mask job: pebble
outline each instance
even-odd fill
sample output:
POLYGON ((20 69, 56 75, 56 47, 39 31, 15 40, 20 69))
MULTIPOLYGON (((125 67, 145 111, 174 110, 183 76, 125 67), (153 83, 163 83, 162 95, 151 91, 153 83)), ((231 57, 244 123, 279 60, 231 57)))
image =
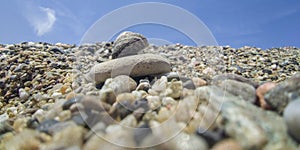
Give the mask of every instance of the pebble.
POLYGON ((83 136, 85 132, 84 128, 83 128, 79 126, 70 126, 63 129, 59 132, 56 132, 53 136, 53 140, 49 143, 47 145, 47 149, 74 149, 74 147, 76 147, 81 148, 83 144, 83 136))
POLYGON ((300 98, 297 98, 299 99, 293 101, 288 104, 284 111, 283 116, 288 128, 290 134, 300 143, 300 114, 299 116, 300 112, 299 108, 300 106, 300 98))
POLYGON ((271 82, 267 82, 259 86, 256 90, 256 95, 258 96, 259 100, 259 104, 261 108, 266 109, 270 109, 270 107, 267 103, 264 98, 265 94, 277 85, 276 83, 271 82))
POLYGON ((193 79, 192 77, 192 80, 195 86, 195 88, 207 85, 207 82, 201 78, 194 77, 193 79))
POLYGON ((170 64, 167 59, 163 58, 162 56, 150 54, 142 54, 140 55, 136 55, 124 57, 117 59, 112 60, 101 63, 94 66, 89 73, 89 78, 97 83, 102 82, 104 82, 107 78, 114 77, 120 75, 128 75, 131 77, 137 77, 156 74, 161 74, 170 72, 170 68, 171 68, 170 64))
POLYGON ((239 96, 246 101, 250 102, 251 103, 255 103, 256 99, 256 95, 255 88, 252 86, 246 83, 241 82, 234 80, 227 79, 218 84, 218 85, 226 91, 236 96, 239 96))
POLYGON ((149 45, 147 39, 142 35, 138 33, 128 32, 130 31, 124 31, 126 32, 122 32, 116 39, 113 45, 112 59, 113 58, 118 58, 133 55, 137 55, 139 51, 143 50, 145 48, 149 45))
POLYGON ((133 79, 128 76, 124 75, 120 75, 115 77, 111 80, 106 80, 104 86, 103 85, 102 89, 111 88, 114 92, 115 95, 122 94, 120 93, 130 92, 136 89, 137 85, 137 84, 133 79))
POLYGON ((265 94, 264 98, 268 104, 280 114, 282 114, 284 110, 284 109, 288 104, 290 102, 300 97, 300 73, 297 73, 289 79, 280 83, 275 87, 265 94))
POLYGON ((212 150, 243 150, 243 148, 233 139, 227 139, 223 140, 218 143, 212 147, 212 150))

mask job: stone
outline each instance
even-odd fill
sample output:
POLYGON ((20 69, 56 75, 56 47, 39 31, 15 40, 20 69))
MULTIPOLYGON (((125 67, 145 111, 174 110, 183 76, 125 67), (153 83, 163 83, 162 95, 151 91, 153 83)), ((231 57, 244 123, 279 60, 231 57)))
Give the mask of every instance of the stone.
POLYGON ((300 114, 300 108, 299 110, 300 104, 300 98, 297 98, 299 99, 293 101, 288 104, 284 111, 283 116, 288 128, 290 134, 300 143, 300 114))
POLYGON ((211 150, 243 150, 241 146, 233 139, 226 139, 224 140, 223 140, 219 142, 211 148, 213 149, 211 150))
POLYGON ((115 95, 122 94, 120 93, 130 92, 136 89, 137 85, 137 84, 133 79, 128 76, 124 75, 120 75, 115 77, 111 80, 107 80, 102 88, 103 89, 111 88, 114 91, 115 95))
POLYGON ((24 130, 25 127, 27 127, 27 119, 25 118, 18 118, 18 119, 14 121, 13 127, 14 131, 18 132, 18 133, 24 130))
POLYGON ((143 54, 139 55, 129 56, 104 62, 99 64, 95 65, 88 74, 89 79, 98 83, 104 82, 107 78, 115 77, 119 75, 128 75, 131 77, 137 77, 149 75, 160 74, 169 72, 171 69, 169 61, 163 57, 159 55, 149 54, 143 54))
POLYGON ((126 56, 135 55, 137 55, 139 51, 143 50, 143 49, 149 45, 147 39, 142 35, 138 33, 135 33, 127 31, 122 33, 116 38, 116 39, 113 45, 112 59, 113 58, 118 58, 126 56))
POLYGON ((67 110, 68 109, 74 104, 78 102, 81 102, 79 101, 83 98, 81 97, 74 97, 70 99, 69 99, 63 103, 62 108, 63 110, 67 110))
POLYGON ((197 134, 198 135, 204 139, 205 139, 209 147, 211 147, 223 139, 224 137, 223 133, 219 131, 215 131, 207 130, 202 128, 198 128, 196 132, 197 134))
MULTIPOLYGON (((224 127, 226 135, 234 139, 241 145, 243 149, 295 149, 296 147, 294 142, 287 133, 287 128, 283 119, 277 114, 273 112, 263 110, 253 105, 249 105, 249 103, 243 100, 239 97, 233 95, 217 87, 213 86, 204 86, 196 89, 195 94, 199 99, 199 100, 203 102, 205 101, 210 103, 206 106, 212 110, 216 113, 221 115, 222 122, 222 126, 224 127)), ((210 125, 216 124, 215 120, 217 119, 217 116, 212 116, 208 114, 205 114, 204 118, 208 118, 212 119, 210 125)))
POLYGON ((251 103, 255 103, 256 99, 256 92, 254 87, 246 83, 241 82, 228 79, 230 80, 225 80, 219 83, 218 86, 219 86, 228 92, 236 96, 239 96, 245 100, 251 103))
POLYGON ((6 121, 2 121, 1 123, 0 121, 0 135, 2 135, 8 132, 10 132, 14 130, 12 126, 6 121))
MULTIPOLYGON (((115 143, 108 140, 104 136, 99 133, 96 134, 95 134, 84 144, 83 149, 84 150, 94 150, 105 149, 110 150, 108 149, 115 150, 121 149, 128 150, 132 150, 132 148, 125 147, 119 146, 121 145, 116 145, 115 143)), ((124 138, 123 142, 124 141, 128 141, 126 139, 128 138, 124 138)))
POLYGON ((192 77, 192 80, 195 86, 195 88, 207 85, 207 82, 201 78, 194 77, 193 79, 192 77))
POLYGON ((22 89, 19 89, 19 96, 21 100, 27 100, 28 99, 30 95, 28 94, 29 93, 24 90, 25 89, 20 88, 22 89))
POLYGON ((251 85, 256 88, 257 86, 258 88, 258 83, 255 82, 242 76, 235 74, 227 73, 225 74, 217 75, 212 78, 211 84, 216 85, 220 82, 222 82, 227 79, 234 80, 241 82, 243 82, 251 85))
POLYGON ((161 93, 166 90, 167 86, 168 86, 167 77, 163 76, 161 78, 154 82, 154 83, 151 88, 150 90, 149 88, 149 92, 151 95, 155 95, 161 93), (157 94, 151 94, 151 90, 152 91, 155 93, 157 94))
POLYGON ((74 125, 76 126, 70 126, 63 129, 59 132, 56 132, 53 136, 53 141, 52 139, 51 143, 47 144, 46 148, 50 150, 51 149, 67 149, 71 147, 77 147, 81 148, 83 144, 83 137, 86 131, 85 130, 83 127, 74 125))
POLYGON ((251 105, 247 105, 244 101, 236 101, 234 102, 230 102, 223 104, 221 114, 225 119, 225 130, 229 136, 234 138, 243 148, 248 149, 295 149, 296 147, 294 142, 287 133, 287 128, 282 118, 276 114, 272 112, 264 111, 256 107, 251 105))
POLYGON ((264 98, 268 104, 280 114, 282 114, 284 110, 284 109, 288 104, 290 102, 300 97, 300 73, 296 73, 295 75, 291 77, 291 78, 279 83, 276 87, 272 88, 270 91, 266 93, 264 98))
POLYGON ((141 80, 140 79, 139 84, 136 89, 136 91, 142 90, 147 91, 151 88, 151 86, 149 82, 149 80, 141 80))
POLYGON ((59 121, 52 119, 48 120, 46 120, 41 123, 38 128, 39 131, 41 132, 50 133, 50 131, 53 125, 57 124, 58 122, 59 124, 59 121))
POLYGON ((264 109, 270 109, 270 107, 267 103, 264 98, 265 94, 277 85, 276 83, 272 82, 267 82, 259 86, 256 90, 256 95, 258 96, 259 102, 260 107, 264 109))
POLYGON ((192 134, 190 135, 183 132, 180 133, 172 139, 171 140, 166 142, 162 144, 157 147, 159 149, 171 149, 178 150, 187 149, 185 150, 191 149, 189 150, 195 149, 204 150, 208 150, 208 147, 205 141, 205 140, 200 137, 195 136, 197 135, 192 134))
POLYGON ((169 82, 168 83, 167 88, 163 95, 171 97, 175 99, 177 99, 181 97, 183 88, 182 81, 171 80, 173 81, 169 82))
POLYGON ((45 142, 50 142, 51 140, 51 139, 48 135, 39 133, 38 131, 30 130, 27 129, 25 130, 19 134, 18 134, 11 139, 6 142, 4 147, 8 150, 36 150, 44 148, 42 147, 42 143, 45 142))
POLYGON ((103 102, 105 102, 111 105, 116 101, 116 96, 114 91, 112 90, 114 89, 108 88, 106 89, 104 89, 100 90, 100 100, 103 102))

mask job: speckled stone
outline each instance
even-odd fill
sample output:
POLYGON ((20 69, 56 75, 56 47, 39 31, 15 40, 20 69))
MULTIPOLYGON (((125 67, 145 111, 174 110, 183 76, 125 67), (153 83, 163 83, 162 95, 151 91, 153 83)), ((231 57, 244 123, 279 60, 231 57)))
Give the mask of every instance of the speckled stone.
POLYGON ((266 94, 264 98, 269 105, 279 113, 282 114, 284 110, 288 103, 300 97, 300 73, 297 73, 289 79, 280 83, 275 87, 272 89, 267 93, 266 94))
POLYGON ((127 31, 122 33, 116 38, 116 39, 113 45, 112 59, 113 58, 118 58, 126 56, 134 55, 138 54, 138 52, 142 50, 149 45, 147 39, 142 35, 138 33, 135 33, 127 31))

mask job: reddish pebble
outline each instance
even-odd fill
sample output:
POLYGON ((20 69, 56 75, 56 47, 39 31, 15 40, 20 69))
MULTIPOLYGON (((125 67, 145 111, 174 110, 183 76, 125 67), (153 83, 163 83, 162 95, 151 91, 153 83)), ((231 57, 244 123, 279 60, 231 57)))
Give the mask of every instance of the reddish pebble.
POLYGON ((256 95, 257 95, 259 99, 259 103, 262 108, 265 109, 269 109, 270 107, 266 102, 264 98, 264 95, 278 84, 271 82, 267 82, 259 86, 256 90, 256 95))
POLYGON ((204 80, 200 78, 196 78, 196 77, 192 79, 194 84, 196 87, 196 88, 199 87, 206 85, 207 85, 207 82, 204 80))

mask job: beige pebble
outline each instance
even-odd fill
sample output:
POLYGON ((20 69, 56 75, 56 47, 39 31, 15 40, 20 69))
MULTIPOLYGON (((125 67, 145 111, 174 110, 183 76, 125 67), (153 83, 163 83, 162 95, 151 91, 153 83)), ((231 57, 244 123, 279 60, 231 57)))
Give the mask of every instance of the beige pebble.
POLYGON ((213 146, 212 150, 243 150, 242 148, 235 140, 231 139, 226 139, 224 140, 219 142, 215 145, 213 146))

